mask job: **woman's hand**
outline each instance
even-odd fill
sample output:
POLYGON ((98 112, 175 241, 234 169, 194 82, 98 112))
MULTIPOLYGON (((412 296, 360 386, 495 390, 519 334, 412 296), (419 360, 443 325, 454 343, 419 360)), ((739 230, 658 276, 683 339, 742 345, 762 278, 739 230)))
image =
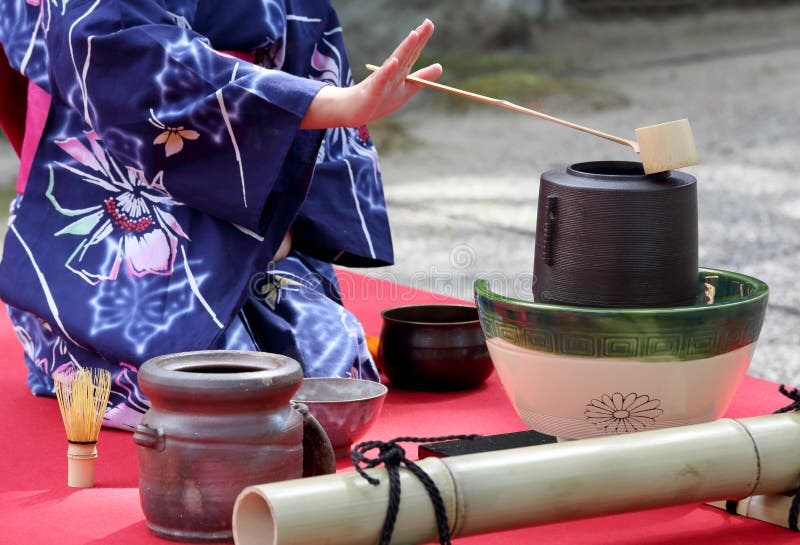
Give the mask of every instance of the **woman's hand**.
MULTIPOLYGON (((381 67, 355 86, 342 88, 331 86, 326 86, 322 88, 311 103, 299 126, 304 129, 317 129, 337 127, 356 127, 380 118, 400 108, 424 86, 405 80, 434 30, 434 24, 427 19, 405 38, 381 67)), ((436 80, 442 73, 442 67, 437 63, 413 73, 416 77, 432 81, 436 80)))

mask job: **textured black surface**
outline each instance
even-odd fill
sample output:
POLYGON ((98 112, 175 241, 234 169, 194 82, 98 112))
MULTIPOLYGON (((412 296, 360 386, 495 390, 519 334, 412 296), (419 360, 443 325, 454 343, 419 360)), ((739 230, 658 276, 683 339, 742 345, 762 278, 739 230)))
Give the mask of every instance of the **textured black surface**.
POLYGON ((675 171, 645 176, 639 163, 617 162, 578 163, 567 169, 546 172, 541 178, 534 273, 534 295, 537 301, 584 306, 611 307, 650 307, 692 304, 695 298, 698 263, 697 203, 696 182, 691 175, 675 171))
POLYGON ((418 449, 418 455, 420 459, 427 457, 444 457, 485 452, 553 443, 557 441, 555 437, 531 430, 480 437, 475 439, 467 440, 453 440, 420 445, 418 449))

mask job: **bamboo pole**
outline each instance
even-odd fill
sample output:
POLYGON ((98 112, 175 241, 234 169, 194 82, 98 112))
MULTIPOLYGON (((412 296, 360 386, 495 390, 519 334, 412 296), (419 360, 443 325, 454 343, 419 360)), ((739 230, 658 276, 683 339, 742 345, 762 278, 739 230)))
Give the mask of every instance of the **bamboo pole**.
MULTIPOLYGON (((800 415, 793 413, 734 420, 727 419, 705 424, 447 458, 426 458, 418 463, 437 484, 445 503, 453 537, 471 535, 563 521, 694 502, 744 498, 751 495, 780 493, 800 485, 800 415)), ((324 543, 343 545, 373 545, 378 542, 388 502, 388 479, 385 468, 368 471, 382 482, 374 487, 354 472, 247 487, 238 497, 233 514, 233 532, 236 545, 317 545, 324 543)), ((408 470, 401 470, 402 499, 392 543, 409 544, 437 540, 435 519, 428 495, 417 479, 408 470)))
MULTIPOLYGON (((738 501, 736 507, 736 514, 744 517, 762 521, 771 524, 788 528, 788 514, 790 510, 793 499, 792 495, 770 494, 749 497, 738 501)), ((727 501, 717 501, 715 502, 708 502, 708 505, 727 511, 727 501)))

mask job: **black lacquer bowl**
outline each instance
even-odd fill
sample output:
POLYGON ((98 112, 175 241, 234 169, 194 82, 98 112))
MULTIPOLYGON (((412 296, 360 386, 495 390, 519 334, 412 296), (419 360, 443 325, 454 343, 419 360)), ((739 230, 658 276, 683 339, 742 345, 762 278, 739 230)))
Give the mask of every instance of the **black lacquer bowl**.
POLYGON ((471 389, 479 386, 487 379, 493 369, 476 307, 464 305, 440 304, 436 305, 416 305, 392 308, 382 312, 383 322, 380 338, 378 361, 392 387, 407 389, 431 391, 447 391, 471 389))

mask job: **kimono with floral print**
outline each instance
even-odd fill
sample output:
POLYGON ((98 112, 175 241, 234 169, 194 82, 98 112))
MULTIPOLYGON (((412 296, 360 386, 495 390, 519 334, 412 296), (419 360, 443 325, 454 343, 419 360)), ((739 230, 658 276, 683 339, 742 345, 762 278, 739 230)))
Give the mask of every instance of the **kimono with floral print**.
POLYGON ((299 130, 299 122, 321 85, 352 85, 338 18, 326 0, 10 0, 0 6, 0 41, 12 67, 29 79, 28 112, 20 178, 0 267, 0 292, 25 352, 30 387, 35 394, 52 395, 52 374, 69 367, 103 367, 112 372, 113 385, 107 425, 134 427, 148 405, 135 380, 138 367, 151 356, 207 348, 262 350, 283 353, 299 360, 308 376, 355 376, 378 380, 357 320, 342 307, 331 263, 363 267, 391 263, 392 253, 377 157, 366 129, 299 130), (291 229, 293 250, 287 258, 270 263, 282 240, 291 229))

